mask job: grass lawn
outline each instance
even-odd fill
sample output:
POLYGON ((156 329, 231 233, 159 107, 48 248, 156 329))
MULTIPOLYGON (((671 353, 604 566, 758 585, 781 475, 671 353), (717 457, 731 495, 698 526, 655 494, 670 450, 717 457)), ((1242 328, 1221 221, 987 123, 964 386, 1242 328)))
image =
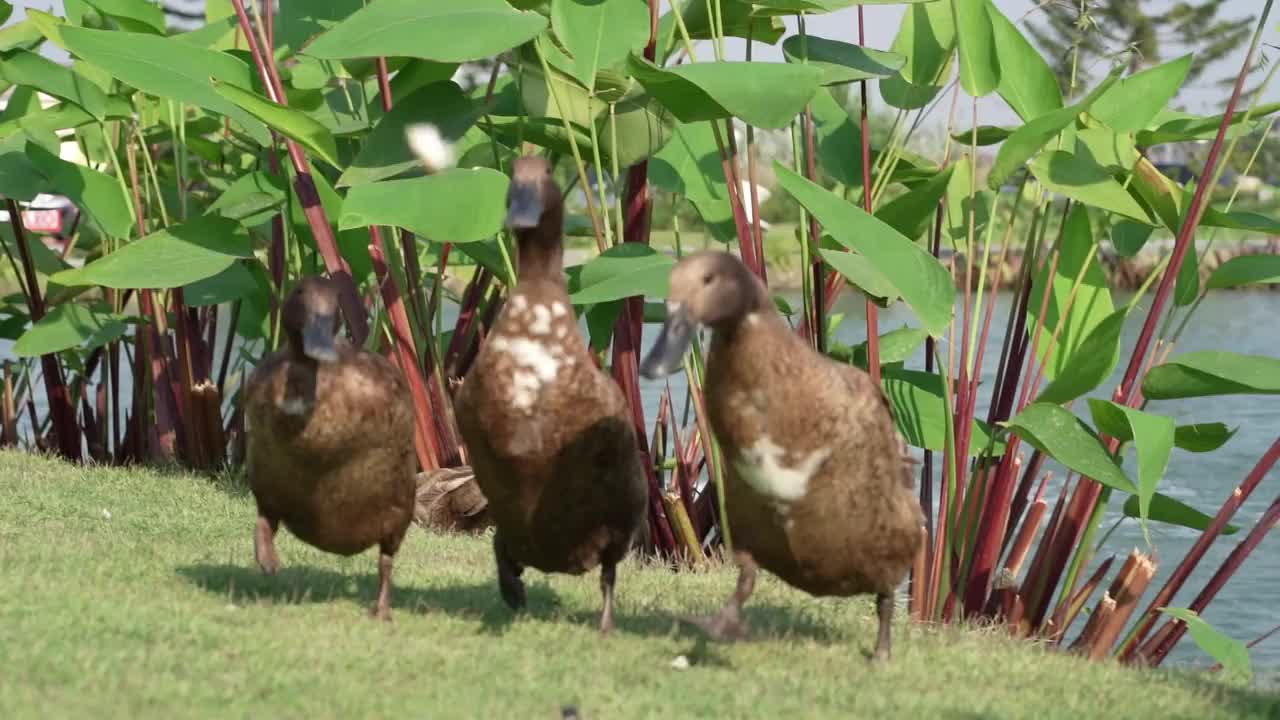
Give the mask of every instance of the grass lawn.
POLYGON ((274 579, 260 575, 252 560, 252 502, 241 485, 230 479, 212 481, 180 474, 75 467, 28 455, 0 453, 0 718, 38 717, 557 718, 563 705, 576 705, 582 718, 809 717, 1002 718, 1280 718, 1280 699, 1188 673, 1142 672, 1072 659, 987 633, 897 624, 892 664, 873 668, 864 659, 875 637, 871 601, 817 601, 765 576, 747 612, 757 631, 754 640, 733 645, 708 644, 673 623, 672 614, 712 609, 732 587, 733 571, 726 567, 679 575, 630 560, 620 570, 618 632, 602 640, 593 628, 599 607, 596 578, 549 577, 528 572, 531 612, 513 620, 496 593, 488 540, 433 536, 413 527, 398 560, 393 624, 376 623, 365 616, 375 590, 375 561, 370 552, 348 560, 318 553, 281 532, 280 552, 286 568, 274 579), (679 655, 690 663, 684 670, 672 666, 679 655))

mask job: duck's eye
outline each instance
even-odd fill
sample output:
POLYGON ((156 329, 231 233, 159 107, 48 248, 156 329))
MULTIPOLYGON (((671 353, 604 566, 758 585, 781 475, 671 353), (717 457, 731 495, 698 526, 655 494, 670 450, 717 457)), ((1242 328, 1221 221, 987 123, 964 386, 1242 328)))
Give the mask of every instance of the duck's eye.
POLYGON ((702 281, 704 285, 710 285, 713 280, 713 276, 711 273, 707 273, 702 277, 702 281))

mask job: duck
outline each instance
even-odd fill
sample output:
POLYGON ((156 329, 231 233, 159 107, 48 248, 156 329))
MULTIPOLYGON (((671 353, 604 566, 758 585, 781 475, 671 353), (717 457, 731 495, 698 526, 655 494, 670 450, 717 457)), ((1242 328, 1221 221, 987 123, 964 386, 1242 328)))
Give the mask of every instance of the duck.
POLYGON ((506 225, 516 237, 517 280, 455 396, 455 414, 475 477, 494 521, 493 545, 500 596, 513 611, 521 611, 527 602, 522 573, 528 567, 547 573, 580 575, 599 567, 603 606, 599 623, 600 634, 607 635, 614 629, 614 595, 618 564, 625 558, 647 517, 648 486, 627 401, 613 379, 594 364, 570 303, 563 267, 563 198, 549 161, 533 153, 514 159, 508 191, 506 225))
POLYGON ((685 619, 701 627, 712 639, 739 639, 748 632, 742 608, 752 594, 760 568, 816 598, 874 594, 880 628, 871 660, 888 660, 895 591, 907 575, 921 547, 924 519, 914 488, 911 457, 895 425, 888 399, 868 373, 856 366, 841 364, 815 351, 796 334, 775 307, 764 285, 737 257, 727 252, 705 251, 682 257, 672 268, 664 324, 638 370, 647 379, 663 378, 679 368, 697 330, 711 328, 704 392, 709 424, 726 460, 725 504, 738 580, 732 596, 717 614, 685 619))
POLYGON ((274 575, 281 566, 274 539, 281 524, 301 541, 328 553, 350 557, 378 545, 379 590, 370 615, 389 622, 393 562, 414 515, 417 465, 414 447, 414 417, 407 382, 400 370, 383 356, 355 347, 336 337, 339 326, 339 289, 335 281, 325 276, 306 276, 292 289, 281 310, 281 324, 286 342, 282 348, 264 357, 248 378, 244 392, 248 481, 257 506, 254 540, 256 562, 265 574, 274 575))

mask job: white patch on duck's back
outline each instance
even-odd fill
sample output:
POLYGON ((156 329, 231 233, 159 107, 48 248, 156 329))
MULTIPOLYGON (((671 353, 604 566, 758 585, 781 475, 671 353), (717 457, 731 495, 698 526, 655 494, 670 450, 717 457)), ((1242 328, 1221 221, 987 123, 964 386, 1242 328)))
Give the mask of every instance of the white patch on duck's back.
POLYGON ((278 408, 287 415, 298 417, 304 416, 310 413, 312 409, 312 403, 308 402, 305 398, 298 396, 287 396, 278 404, 278 408))
POLYGON ((734 463, 744 480, 756 491, 772 499, 786 503, 793 502, 803 497, 807 491, 809 482, 831 454, 831 448, 821 448, 810 453, 793 466, 788 466, 785 461, 791 453, 773 442, 767 435, 762 435, 751 447, 741 449, 734 463))
POLYGON ((556 301, 551 304, 551 310, 552 316, 557 318, 565 316, 568 313, 566 308, 560 301, 556 301))
POLYGON ((552 312, 545 305, 539 304, 534 304, 532 308, 533 319, 528 328, 529 333, 535 335, 544 335, 551 333, 551 322, 552 312))
POLYGON ((515 313, 522 313, 527 309, 528 305, 527 299, 521 294, 513 294, 510 299, 510 305, 515 313))
POLYGON ((745 320, 747 324, 753 326, 757 324, 760 319, 758 313, 753 312, 746 315, 745 320))
POLYGON ((532 408, 542 387, 555 379, 562 361, 557 355, 563 356, 563 351, 558 348, 550 347, 539 341, 523 337, 509 338, 501 336, 490 337, 489 342, 493 350, 510 356, 516 368, 511 377, 510 396, 513 406, 522 410, 528 410, 532 408))

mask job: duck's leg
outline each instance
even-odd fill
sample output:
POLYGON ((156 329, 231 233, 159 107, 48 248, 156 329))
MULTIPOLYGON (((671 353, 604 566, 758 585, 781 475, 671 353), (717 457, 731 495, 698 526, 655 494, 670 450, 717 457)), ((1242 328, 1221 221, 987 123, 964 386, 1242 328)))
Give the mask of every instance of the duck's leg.
POLYGON ((749 628, 742 616, 743 606, 753 592, 758 566, 749 552, 739 550, 735 552, 735 561, 739 568, 739 574, 735 591, 724 607, 717 613, 711 616, 688 618, 687 621, 699 626, 714 640, 732 640, 744 638, 749 628))
POLYGON ((255 557, 260 568, 267 575, 274 575, 279 570, 279 561, 274 542, 274 538, 279 526, 278 518, 270 517, 264 514, 260 508, 256 523, 254 535, 255 557))
POLYGON ((518 611, 524 607, 526 599, 525 586, 520 577, 524 569, 509 556, 502 541, 501 532, 494 532, 494 551, 497 564, 500 593, 505 603, 514 611, 518 611))
POLYGON ((377 619, 389 622, 392 618, 390 608, 390 595, 394 556, 398 550, 403 534, 401 537, 394 540, 381 543, 379 547, 379 589, 376 604, 371 608, 370 615, 377 619))
POLYGON ((601 559, 600 583, 603 601, 603 607, 600 622, 600 634, 607 635, 614 629, 614 603, 617 567, 628 547, 624 546, 607 548, 601 559))
POLYGON ((872 662, 884 662, 890 660, 890 634, 891 622, 894 610, 894 596, 890 591, 883 593, 877 593, 876 600, 879 628, 876 646, 872 658, 872 662))

